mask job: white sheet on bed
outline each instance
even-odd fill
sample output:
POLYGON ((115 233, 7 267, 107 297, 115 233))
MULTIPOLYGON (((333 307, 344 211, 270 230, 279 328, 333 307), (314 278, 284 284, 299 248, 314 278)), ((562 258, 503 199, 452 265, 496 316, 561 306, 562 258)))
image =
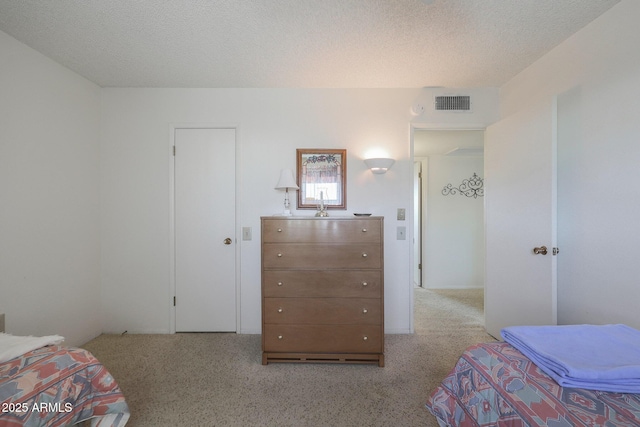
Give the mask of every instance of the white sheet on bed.
POLYGON ((2 363, 22 355, 30 351, 49 345, 56 345, 61 343, 64 341, 64 337, 57 335, 39 337, 27 336, 14 336, 10 334, 0 333, 0 363, 2 363))

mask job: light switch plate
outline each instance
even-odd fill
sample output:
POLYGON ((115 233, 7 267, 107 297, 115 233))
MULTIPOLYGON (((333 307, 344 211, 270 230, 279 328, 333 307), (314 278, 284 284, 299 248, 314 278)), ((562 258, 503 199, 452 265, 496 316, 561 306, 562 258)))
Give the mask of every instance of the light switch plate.
POLYGON ((242 239, 246 241, 251 240, 252 240, 252 228, 250 227, 243 227, 242 230, 242 239))
POLYGON ((397 213, 397 220, 405 220, 405 215, 406 213, 405 208, 398 208, 397 213))
POLYGON ((397 240, 406 240, 406 227, 402 226, 398 226, 400 227, 397 227, 397 240))

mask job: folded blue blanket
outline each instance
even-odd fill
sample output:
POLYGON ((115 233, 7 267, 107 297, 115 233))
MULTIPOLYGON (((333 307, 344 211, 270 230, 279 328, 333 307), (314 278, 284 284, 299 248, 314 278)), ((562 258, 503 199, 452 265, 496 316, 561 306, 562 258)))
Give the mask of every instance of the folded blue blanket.
POLYGON ((534 362, 542 370, 564 387, 580 388, 625 393, 640 393, 640 331, 625 325, 577 325, 555 326, 515 326, 502 329, 501 333, 504 340, 513 346, 534 362))

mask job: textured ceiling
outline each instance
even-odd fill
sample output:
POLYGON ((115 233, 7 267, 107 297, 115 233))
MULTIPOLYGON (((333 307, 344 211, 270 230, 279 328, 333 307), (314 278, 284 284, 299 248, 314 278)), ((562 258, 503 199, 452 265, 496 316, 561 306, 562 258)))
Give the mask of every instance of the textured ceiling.
POLYGON ((0 0, 0 29, 17 39, 101 86, 108 87, 278 87, 391 88, 432 86, 461 87, 500 86, 544 54, 618 2, 613 0, 0 0))

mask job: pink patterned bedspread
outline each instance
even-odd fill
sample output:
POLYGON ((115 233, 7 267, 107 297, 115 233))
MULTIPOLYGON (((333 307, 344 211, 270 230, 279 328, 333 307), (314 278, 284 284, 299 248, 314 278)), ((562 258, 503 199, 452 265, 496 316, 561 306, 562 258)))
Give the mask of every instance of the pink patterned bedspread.
POLYGON ((504 342, 476 344, 465 351, 453 369, 437 389, 433 391, 426 406, 442 426, 473 427, 503 426, 507 427, 533 426, 568 427, 573 426, 640 427, 640 395, 607 392, 561 387, 514 347, 504 342))
POLYGON ((123 427, 129 418, 129 408, 119 387, 114 379, 104 366, 88 351, 77 348, 67 348, 59 346, 47 346, 27 353, 19 357, 0 364, 0 427, 27 426, 40 426, 55 427, 72 425, 91 418, 91 426, 110 427, 123 427))

